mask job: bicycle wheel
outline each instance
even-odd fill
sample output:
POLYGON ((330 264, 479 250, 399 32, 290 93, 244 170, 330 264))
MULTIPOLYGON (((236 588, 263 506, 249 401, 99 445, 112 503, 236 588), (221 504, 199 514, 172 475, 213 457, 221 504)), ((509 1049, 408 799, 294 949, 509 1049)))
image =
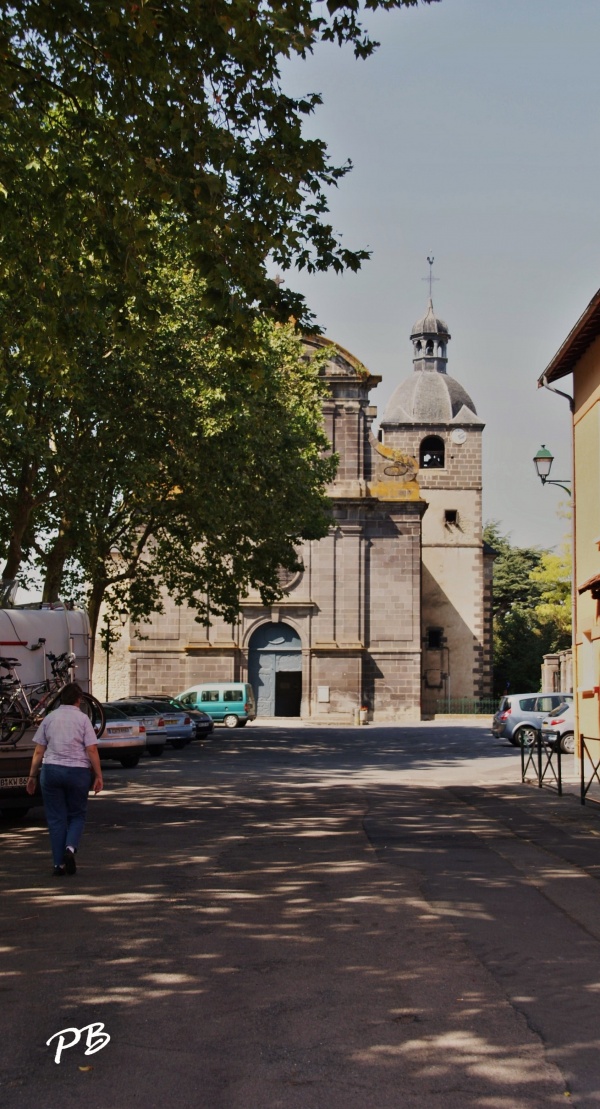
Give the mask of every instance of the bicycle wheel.
MULTIPOLYGON (((102 735, 105 725, 105 715, 103 707, 99 701, 92 695, 86 692, 81 693, 80 710, 86 714, 90 720, 98 738, 102 735)), ((61 698, 61 691, 59 690, 46 708, 46 714, 59 707, 62 703, 61 698)))
POLYGON ((86 713, 92 724, 98 738, 102 735, 105 725, 105 713, 102 704, 91 694, 83 692, 80 704, 80 710, 86 713))
POLYGON ((26 730, 28 719, 26 714, 20 703, 8 697, 3 697, 0 701, 0 743, 15 746, 26 730))

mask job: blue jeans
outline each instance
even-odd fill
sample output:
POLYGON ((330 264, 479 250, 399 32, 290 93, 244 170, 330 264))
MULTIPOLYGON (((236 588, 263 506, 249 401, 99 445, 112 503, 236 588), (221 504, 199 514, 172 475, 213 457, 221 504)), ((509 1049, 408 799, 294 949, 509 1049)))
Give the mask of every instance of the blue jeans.
POLYGON ((66 845, 77 849, 83 832, 89 792, 92 781, 91 770, 81 767, 74 767, 43 763, 41 771, 40 782, 51 843, 54 865, 62 866, 66 845))

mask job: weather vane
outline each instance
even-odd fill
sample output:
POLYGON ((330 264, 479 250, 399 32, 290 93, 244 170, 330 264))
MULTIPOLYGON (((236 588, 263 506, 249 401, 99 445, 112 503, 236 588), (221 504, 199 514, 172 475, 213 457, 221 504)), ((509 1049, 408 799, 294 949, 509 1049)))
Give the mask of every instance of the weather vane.
POLYGON ((439 278, 433 276, 433 272, 432 272, 434 261, 434 257, 432 253, 431 255, 426 258, 430 268, 428 276, 421 279, 429 282, 429 292, 430 300, 432 297, 432 286, 433 282, 439 280, 439 278))

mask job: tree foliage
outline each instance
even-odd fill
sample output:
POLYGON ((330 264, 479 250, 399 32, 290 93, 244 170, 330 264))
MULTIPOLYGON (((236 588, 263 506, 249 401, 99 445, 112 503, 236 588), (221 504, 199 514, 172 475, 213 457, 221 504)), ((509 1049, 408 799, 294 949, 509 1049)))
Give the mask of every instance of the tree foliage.
POLYGON ((115 604, 138 618, 159 607, 162 587, 197 609, 202 620, 212 611, 234 620, 239 600, 251 585, 259 587, 266 601, 276 595, 278 567, 296 565, 295 547, 303 539, 325 535, 330 519, 324 488, 336 469, 321 428, 322 384, 318 370, 327 353, 308 361, 293 326, 257 320, 243 352, 202 319, 202 284, 181 253, 173 259, 174 244, 169 232, 168 245, 156 267, 150 291, 164 309, 148 342, 144 319, 131 315, 126 340, 115 332, 108 348, 105 333, 80 335, 58 388, 50 388, 35 365, 21 365, 16 353, 9 364, 12 374, 0 407, 12 405, 11 436, 0 444, 1 498, 0 534, 43 571, 47 601, 66 589, 87 598, 93 625, 107 591, 115 604), (20 384, 25 385, 19 407, 14 403, 20 384))
MULTIPOLYGON (((77 243, 82 237, 111 283, 117 305, 132 294, 145 302, 146 253, 153 220, 167 203, 185 219, 190 253, 196 272, 205 280, 204 303, 220 318, 243 325, 252 310, 277 311, 283 320, 293 313, 305 326, 310 319, 302 298, 270 281, 266 264, 315 270, 358 268, 367 252, 345 248, 327 221, 327 188, 338 183, 350 167, 332 165, 324 142, 303 137, 303 122, 321 101, 316 92, 296 99, 285 94, 280 81, 280 61, 294 54, 304 58, 322 40, 351 45, 358 57, 367 57, 376 46, 362 26, 361 0, 336 0, 315 4, 308 0, 171 0, 61 0, 60 5, 38 0, 0 1, 0 193, 3 198, 2 219, 13 262, 18 259, 24 238, 29 280, 37 278, 40 303, 63 286, 55 270, 66 264, 65 280, 73 310, 86 315, 86 291, 78 285, 78 271, 86 268, 86 251, 77 257, 77 243), (37 258, 34 242, 42 232, 37 258)), ((419 0, 366 0, 365 9, 413 7, 419 0)))
POLYGON ((293 319, 306 330, 313 319, 301 296, 269 279, 269 268, 357 269, 368 253, 346 247, 327 221, 327 192, 351 167, 332 165, 324 142, 303 136, 303 122, 321 101, 318 93, 292 99, 280 86, 281 59, 309 54, 320 40, 350 45, 361 58, 375 49, 361 22, 365 9, 411 7, 419 0, 329 0, 328 5, 301 0, 139 0, 22 0, 18 5, 0 0, 0 411, 5 435, 0 445, 0 536, 8 579, 36 560, 45 577, 45 597, 55 597, 66 581, 89 592, 93 620, 106 590, 138 616, 158 605, 161 585, 207 614, 200 598, 207 589, 212 607, 232 619, 241 593, 252 583, 273 596, 278 564, 292 565, 297 540, 322 534, 328 524, 323 490, 333 471, 320 430, 318 366, 306 363, 292 327, 273 325, 293 319))
POLYGON ((571 645, 571 564, 569 548, 565 545, 559 554, 537 548, 512 547, 508 536, 501 534, 498 522, 490 522, 484 530, 484 539, 497 553, 494 565, 493 593, 494 633, 494 682, 496 694, 511 690, 536 691, 539 687, 543 655, 565 649, 571 645))

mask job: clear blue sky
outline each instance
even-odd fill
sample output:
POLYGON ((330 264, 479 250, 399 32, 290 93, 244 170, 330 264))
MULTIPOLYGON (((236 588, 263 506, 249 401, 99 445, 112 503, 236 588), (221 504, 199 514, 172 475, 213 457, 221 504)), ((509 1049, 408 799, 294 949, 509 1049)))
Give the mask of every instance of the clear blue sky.
POLYGON ((444 0, 430 6, 371 16, 369 24, 382 45, 370 60, 357 62, 350 51, 323 44, 307 63, 294 61, 285 67, 285 87, 292 92, 320 91, 325 101, 308 125, 308 133, 324 138, 335 161, 353 160, 354 170, 331 195, 331 221, 350 247, 369 247, 374 254, 358 275, 288 275, 289 282, 305 294, 327 335, 351 351, 384 380, 372 395, 381 415, 395 384, 412 372, 410 329, 427 304, 427 254, 435 255, 434 307, 451 329, 448 372, 466 387, 486 425, 484 433, 484 519, 497 519, 516 544, 554 546, 569 527, 556 513, 562 491, 541 486, 530 461, 543 441, 556 456, 552 477, 570 477, 569 407, 564 400, 537 388, 536 381, 599 286, 600 160, 599 95, 600 3, 596 0, 444 0))

